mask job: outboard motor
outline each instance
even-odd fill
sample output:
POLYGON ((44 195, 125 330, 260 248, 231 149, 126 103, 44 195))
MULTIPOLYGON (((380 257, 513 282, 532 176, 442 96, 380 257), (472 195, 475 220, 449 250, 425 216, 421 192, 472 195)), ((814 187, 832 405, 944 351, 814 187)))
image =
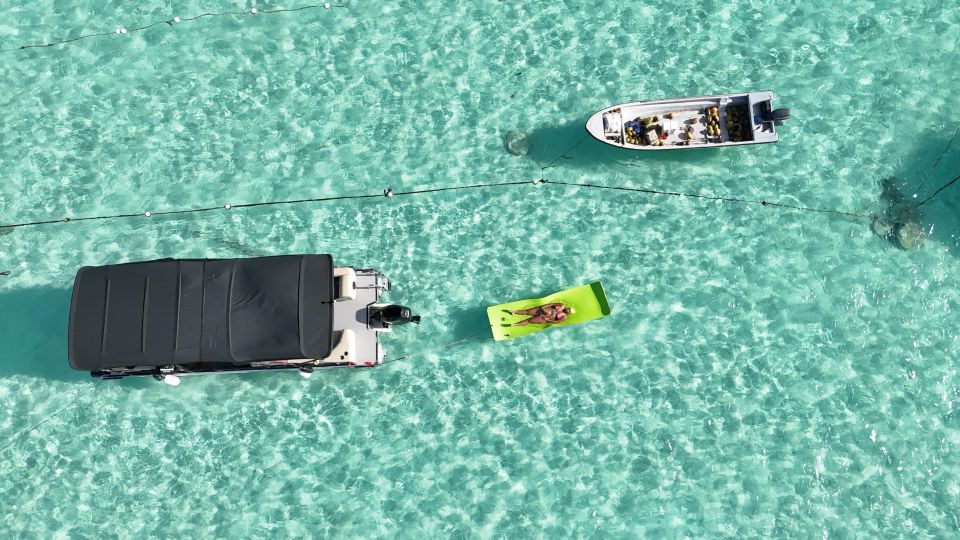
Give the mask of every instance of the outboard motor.
POLYGON ((786 108, 777 108, 779 109, 768 110, 762 113, 761 119, 766 122, 773 122, 776 126, 782 125, 782 122, 790 118, 790 111, 786 108))
POLYGON ((421 317, 417 315, 413 315, 409 307, 391 304, 391 305, 371 307, 370 318, 371 323, 377 324, 386 327, 393 325, 401 325, 409 323, 420 324, 421 317))

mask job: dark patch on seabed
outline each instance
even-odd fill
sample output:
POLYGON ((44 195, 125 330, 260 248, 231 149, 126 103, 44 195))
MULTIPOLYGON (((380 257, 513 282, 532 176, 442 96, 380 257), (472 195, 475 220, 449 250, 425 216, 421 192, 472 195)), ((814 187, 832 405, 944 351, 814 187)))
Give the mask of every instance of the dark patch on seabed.
POLYGON ((880 196, 883 207, 874 225, 874 232, 901 248, 900 233, 906 225, 905 233, 909 242, 916 239, 913 235, 921 235, 926 242, 934 241, 944 244, 955 257, 960 257, 960 185, 954 185, 944 190, 924 205, 918 205, 932 195, 951 178, 960 173, 960 140, 952 141, 953 129, 945 129, 926 134, 917 138, 918 143, 904 155, 904 160, 893 176, 879 180, 880 196))
POLYGON ((86 380, 90 376, 71 369, 67 361, 67 329, 71 296, 71 290, 46 287, 0 289, 0 312, 4 318, 0 328, 0 343, 5 344, 0 350, 0 377, 7 377, 18 374, 58 380, 86 380))
POLYGON ((258 257, 267 255, 268 254, 253 246, 249 246, 235 239, 226 237, 222 235, 200 230, 194 230, 189 233, 191 238, 204 240, 210 243, 227 248, 233 253, 247 257, 258 257))
POLYGON ((557 160, 552 167, 570 167, 595 170, 598 165, 604 165, 658 162, 674 162, 697 163, 709 161, 718 157, 720 149, 698 149, 692 152, 648 152, 628 150, 601 143, 588 135, 585 126, 587 116, 564 124, 540 126, 529 132, 529 151, 527 156, 543 166, 557 160), (567 151, 561 158, 561 153, 569 149, 585 136, 585 140, 574 149, 567 151))
POLYGON ((912 201, 905 196, 901 187, 895 178, 889 177, 881 180, 881 200, 885 205, 885 209, 873 217, 871 225, 874 233, 900 248, 906 250, 918 249, 922 247, 924 238, 927 233, 921 226, 919 210, 912 201))
POLYGON ((485 306, 475 306, 471 308, 455 308, 449 315, 449 320, 453 329, 453 335, 455 339, 464 339, 487 333, 489 325, 486 316, 485 306))

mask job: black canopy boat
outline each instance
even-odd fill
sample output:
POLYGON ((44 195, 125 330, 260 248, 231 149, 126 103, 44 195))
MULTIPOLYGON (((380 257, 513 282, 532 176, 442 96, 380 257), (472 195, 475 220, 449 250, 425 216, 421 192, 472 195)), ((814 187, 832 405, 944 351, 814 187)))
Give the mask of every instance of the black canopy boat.
POLYGON ((396 325, 420 321, 407 307, 380 303, 380 294, 390 290, 390 281, 375 270, 334 266, 331 255, 309 254, 236 259, 170 259, 80 268, 73 289, 68 336, 68 356, 71 367, 108 380, 128 376, 151 376, 176 386, 180 375, 273 370, 297 370, 306 377, 319 368, 376 366, 386 357, 378 336, 396 325))

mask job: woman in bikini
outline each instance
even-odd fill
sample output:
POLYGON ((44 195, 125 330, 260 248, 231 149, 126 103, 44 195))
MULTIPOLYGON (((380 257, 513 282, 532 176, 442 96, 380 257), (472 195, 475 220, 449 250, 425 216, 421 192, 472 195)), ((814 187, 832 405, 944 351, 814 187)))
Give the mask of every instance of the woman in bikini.
POLYGON ((575 313, 575 308, 568 307, 561 303, 551 303, 523 310, 511 310, 510 313, 516 315, 531 315, 527 319, 513 323, 512 326, 522 326, 530 324, 543 324, 558 323, 564 321, 568 315, 575 313))

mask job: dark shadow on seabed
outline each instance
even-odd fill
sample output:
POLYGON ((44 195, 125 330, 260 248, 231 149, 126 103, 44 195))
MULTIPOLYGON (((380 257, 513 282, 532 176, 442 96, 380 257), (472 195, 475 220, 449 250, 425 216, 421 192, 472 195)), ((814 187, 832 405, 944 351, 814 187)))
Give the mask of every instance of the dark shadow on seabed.
MULTIPOLYGON (((960 134, 953 142, 944 154, 946 148, 958 126, 954 125, 950 129, 917 138, 918 142, 905 156, 893 179, 876 179, 875 185, 882 203, 889 207, 917 205, 950 180, 960 174, 960 134), (936 162, 936 167, 931 169, 936 162)), ((960 258, 960 181, 947 188, 923 206, 914 210, 921 227, 927 232, 933 229, 926 240, 943 243, 954 256, 960 258)))
MULTIPOLYGON (((486 311, 487 305, 469 308, 455 309, 451 310, 450 317, 453 339, 457 340, 470 338, 491 336, 490 326, 486 311)), ((548 290, 528 291, 524 293, 512 293, 509 298, 491 298, 488 305, 497 305, 518 300, 546 297, 563 289, 563 285, 558 284, 556 290, 548 290)))
MULTIPOLYGON (((74 370, 69 366, 67 358, 67 330, 72 290, 42 287, 40 288, 0 289, 0 311, 3 315, 0 327, 0 376, 25 375, 48 379, 83 382, 92 380, 88 373, 74 370)), ((489 335, 489 328, 484 305, 471 308, 455 309, 450 315, 450 325, 453 331, 452 339, 458 340, 489 335)), ((149 377, 132 377, 112 383, 135 388, 148 386, 154 383, 149 377)))
POLYGON ((483 336, 485 333, 489 333, 489 325, 486 315, 485 306, 479 307, 469 308, 453 309, 449 315, 451 322, 453 339, 457 340, 483 336))
POLYGON ((0 312, 2 316, 0 327, 0 378, 18 374, 60 380, 83 381, 90 380, 90 375, 73 370, 67 362, 67 329, 71 296, 70 289, 42 288, 0 288, 0 312))
MULTIPOLYGON (((715 159, 724 149, 714 148, 696 149, 688 151, 642 151, 628 150, 601 143, 588 134, 584 126, 588 117, 563 124, 538 127, 530 133, 531 151, 526 157, 535 161, 541 166, 546 166, 556 159, 553 167, 593 168, 599 165, 613 165, 617 163, 634 164, 641 162, 673 162, 696 163, 715 159), (584 136, 588 137, 579 146, 565 154, 569 159, 562 158, 563 153, 579 142, 584 136)), ((543 172, 549 177, 550 168, 543 172)))

